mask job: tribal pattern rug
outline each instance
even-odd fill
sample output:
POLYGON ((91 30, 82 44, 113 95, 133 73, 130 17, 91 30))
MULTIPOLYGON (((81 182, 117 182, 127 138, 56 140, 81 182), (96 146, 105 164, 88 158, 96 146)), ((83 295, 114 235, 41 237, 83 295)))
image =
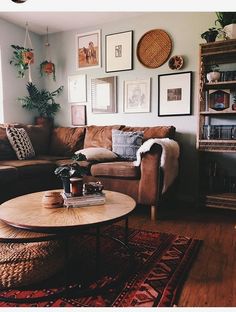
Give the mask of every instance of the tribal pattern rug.
MULTIPOLYGON (((181 290, 190 267, 196 257, 201 241, 178 235, 133 229, 129 229, 129 244, 132 255, 121 245, 107 238, 101 238, 101 255, 100 260, 101 264, 100 275, 96 278, 95 248, 95 236, 81 234, 70 241, 70 265, 67 274, 68 278, 69 290, 56 297, 52 296, 60 290, 64 290, 65 280, 65 275, 63 271, 55 277, 33 287, 25 286, 20 289, 0 290, 0 307, 123 307, 170 307, 174 305, 181 290), (40 296, 51 296, 37 303, 12 303, 4 301, 4 298, 34 298, 40 296)), ((103 234, 123 240, 125 231, 122 227, 113 225, 104 229, 103 234)))

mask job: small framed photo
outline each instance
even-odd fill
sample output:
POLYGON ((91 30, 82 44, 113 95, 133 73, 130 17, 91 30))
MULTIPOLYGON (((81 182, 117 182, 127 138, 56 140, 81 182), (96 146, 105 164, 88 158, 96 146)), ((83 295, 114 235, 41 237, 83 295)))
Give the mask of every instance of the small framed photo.
POLYGON ((69 103, 73 103, 86 102, 87 100, 87 94, 86 79, 86 75, 73 75, 68 77, 68 101, 69 103))
POLYGON ((106 35, 105 40, 105 71, 108 72, 131 70, 133 69, 133 31, 128 31, 124 32, 106 35))
POLYGON ((113 77, 108 77, 91 79, 91 100, 92 112, 95 113, 115 113, 117 112, 116 93, 116 76, 111 76, 113 77))
POLYGON ((192 82, 192 72, 180 72, 182 73, 170 74, 164 74, 158 76, 158 116, 166 116, 187 115, 191 115, 191 104, 192 82))
POLYGON ((79 34, 76 35, 76 62, 77 70, 80 70, 92 68, 96 68, 101 67, 101 48, 100 35, 101 31, 99 30, 95 30, 95 31, 79 34))
POLYGON ((137 113, 150 112, 150 77, 149 79, 143 80, 139 80, 125 81, 124 84, 124 112, 127 113, 137 113))
POLYGON ((81 126, 86 125, 86 105, 78 105, 72 104, 71 107, 71 122, 72 126, 81 126))

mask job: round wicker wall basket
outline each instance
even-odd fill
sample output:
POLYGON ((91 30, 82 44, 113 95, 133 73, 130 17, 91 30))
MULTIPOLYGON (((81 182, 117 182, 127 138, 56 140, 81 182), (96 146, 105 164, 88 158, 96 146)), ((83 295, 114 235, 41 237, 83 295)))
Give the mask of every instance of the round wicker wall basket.
POLYGON ((164 30, 160 29, 155 29, 147 32, 141 37, 138 43, 137 48, 137 56, 139 61, 145 66, 149 68, 156 68, 160 66, 167 61, 172 49, 172 42, 170 36, 164 30))

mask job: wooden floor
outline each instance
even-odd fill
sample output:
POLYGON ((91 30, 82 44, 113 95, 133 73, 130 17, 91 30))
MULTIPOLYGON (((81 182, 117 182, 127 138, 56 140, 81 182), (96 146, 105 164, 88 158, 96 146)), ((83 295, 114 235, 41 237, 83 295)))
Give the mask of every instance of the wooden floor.
POLYGON ((187 236, 203 240, 203 243, 186 280, 178 302, 178 307, 236 307, 236 211, 230 211, 208 208, 203 211, 197 211, 191 208, 179 209, 170 207, 165 211, 160 209, 159 219, 156 221, 150 221, 149 210, 139 207, 131 217, 129 223, 131 227, 148 230, 173 233, 187 236))

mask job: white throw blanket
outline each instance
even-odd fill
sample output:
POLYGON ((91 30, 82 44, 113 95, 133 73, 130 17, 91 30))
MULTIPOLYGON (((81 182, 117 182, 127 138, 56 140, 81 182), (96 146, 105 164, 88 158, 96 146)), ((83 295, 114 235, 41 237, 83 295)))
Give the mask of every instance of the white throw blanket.
POLYGON ((139 166, 141 162, 141 154, 147 152, 151 149, 152 145, 156 143, 162 146, 161 163, 160 165, 163 170, 164 176, 163 186, 162 193, 165 193, 169 187, 173 182, 178 174, 178 160, 180 151, 179 146, 177 142, 171 139, 165 138, 161 139, 151 138, 143 143, 141 147, 138 149, 137 154, 137 160, 133 162, 135 166, 139 166))

